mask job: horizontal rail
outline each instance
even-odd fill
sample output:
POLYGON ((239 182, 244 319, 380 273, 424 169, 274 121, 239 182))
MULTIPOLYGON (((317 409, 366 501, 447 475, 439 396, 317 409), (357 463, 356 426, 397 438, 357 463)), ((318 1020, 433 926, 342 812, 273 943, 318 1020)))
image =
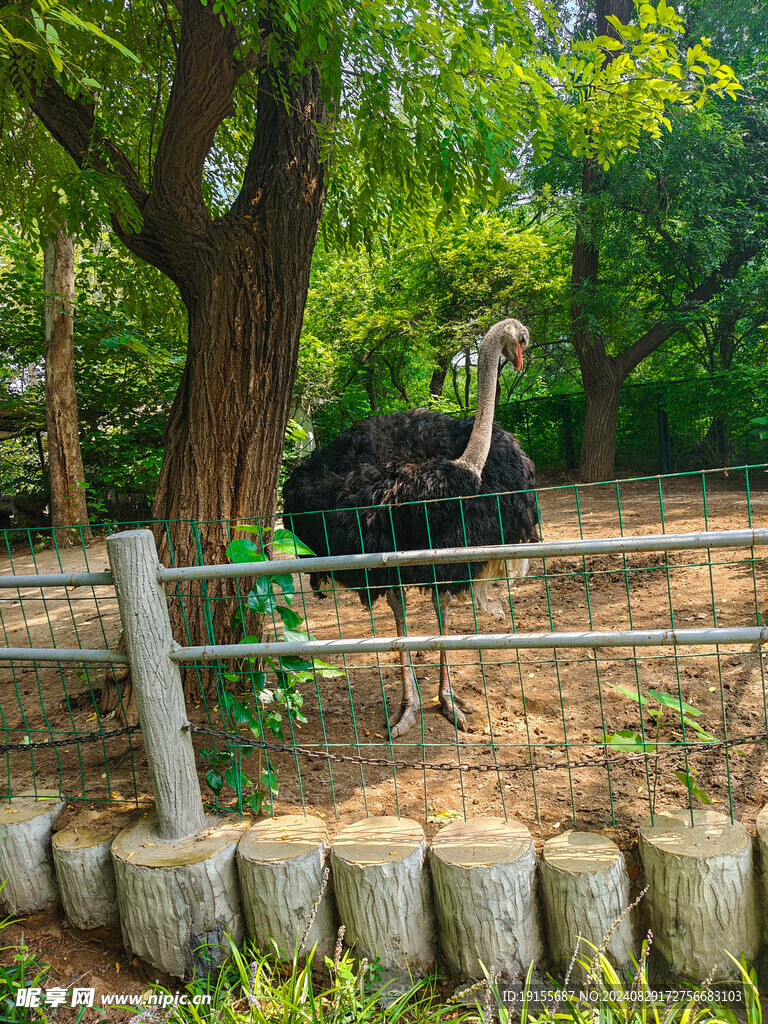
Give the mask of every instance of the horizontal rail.
POLYGON ((164 583, 267 575, 276 572, 328 572, 349 569, 373 569, 382 567, 530 558, 540 558, 722 548, 754 547, 768 544, 768 529, 744 529, 727 531, 708 531, 680 534, 656 535, 472 547, 465 547, 299 558, 268 561, 168 568, 159 569, 158 578, 164 583))
POLYGON ((271 642, 185 647, 175 646, 170 656, 174 661, 203 660, 228 660, 242 658, 304 656, 411 651, 565 648, 648 647, 711 645, 751 645, 768 643, 768 626, 749 627, 719 627, 696 629, 626 630, 578 632, 468 634, 301 641, 271 642))
POLYGON ((16 661, 39 662, 128 664, 128 656, 121 652, 102 649, 66 648, 18 648, 0 647, 0 661, 16 661))
POLYGON ((85 572, 83 573, 57 574, 38 574, 32 575, 0 576, 0 589, 11 589, 33 587, 69 587, 92 586, 105 586, 113 584, 111 572, 93 573, 85 572))
MULTIPOLYGON (((568 648, 742 645, 768 644, 768 626, 756 627, 720 627, 697 629, 625 630, 570 633, 508 633, 468 634, 276 642, 182 647, 175 643, 170 658, 178 662, 193 660, 225 660, 262 657, 315 656, 360 653, 382 653, 401 650, 411 651, 568 648)), ((62 648, 0 648, 0 661, 128 664, 128 656, 121 652, 102 649, 62 648)))

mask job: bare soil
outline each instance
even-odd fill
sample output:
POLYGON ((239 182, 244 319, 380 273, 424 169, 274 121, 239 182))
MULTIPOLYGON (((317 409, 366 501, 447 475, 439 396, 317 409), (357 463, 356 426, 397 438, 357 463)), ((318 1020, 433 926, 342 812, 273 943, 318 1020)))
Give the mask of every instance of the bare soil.
MULTIPOLYGON (((386 741, 385 704, 393 716, 401 698, 397 655, 330 657, 346 669, 346 676, 303 685, 308 723, 296 731, 296 742, 343 754, 417 761, 516 766, 517 771, 432 771, 316 761, 279 754, 274 757, 280 784, 276 813, 304 810, 325 817, 331 834, 360 815, 397 813, 418 819, 430 833, 453 816, 508 815, 527 824, 539 844, 566 827, 605 831, 631 849, 637 824, 649 814, 651 797, 657 810, 687 803, 687 788, 674 773, 686 767, 683 757, 617 764, 575 768, 572 763, 604 755, 604 733, 644 729, 646 738, 655 738, 654 720, 614 686, 679 695, 701 713, 695 721, 720 739, 766 733, 765 656, 754 650, 694 648, 580 651, 457 652, 449 656, 456 691, 475 704, 468 732, 460 732, 442 715, 437 701, 438 657, 427 653, 414 658, 423 698, 423 722, 393 746, 386 741)), ((657 628, 719 626, 745 626, 764 621, 768 595, 768 563, 759 549, 718 551, 636 556, 605 556, 532 562, 526 579, 495 583, 496 596, 508 605, 505 623, 459 602, 451 606, 447 632, 497 632, 511 629, 510 602, 516 631, 657 628)), ((572 488, 540 490, 544 539, 579 538, 590 537, 768 526, 768 478, 753 474, 750 511, 742 477, 707 476, 706 509, 699 477, 664 483, 660 500, 658 481, 621 483, 621 517, 615 485, 580 488, 578 498, 572 488)), ((150 799, 142 742, 135 735, 58 751, 21 751, 8 756, 11 794, 37 787, 62 789, 70 801, 59 828, 112 806, 112 812, 130 812, 150 799)), ((8 743, 36 737, 33 729, 92 730, 120 727, 121 719, 100 720, 97 707, 104 671, 17 665, 0 667, 0 706, 8 743)), ((0 591, 0 622, 7 646, 114 646, 120 625, 113 590, 25 591, 20 605, 15 592, 0 591)), ((687 765, 714 806, 752 828, 768 787, 766 744, 690 753, 687 765)), ((317 638, 391 636, 395 626, 385 600, 375 602, 372 615, 355 594, 344 591, 325 601, 310 593, 307 577, 297 577, 294 603, 317 638)), ((15 550, 0 561, 2 573, 102 570, 107 567, 104 540, 96 540, 85 551, 15 550)), ((90 940, 68 937, 60 933, 33 932, 46 957, 56 956, 61 978, 72 968, 94 977, 113 955, 90 961, 90 940)), ((439 631, 428 594, 408 594, 407 625, 412 636, 439 631)), ((659 739, 671 743, 683 739, 679 712, 666 711, 659 739)), ((122 955, 121 981, 142 983, 122 955)), ((206 723, 206 702, 189 709, 193 722, 206 723)), ((214 727, 221 727, 220 705, 209 701, 207 710, 214 727)), ((242 766, 254 778, 257 753, 242 766)), ((212 744, 196 735, 198 747, 212 744)))

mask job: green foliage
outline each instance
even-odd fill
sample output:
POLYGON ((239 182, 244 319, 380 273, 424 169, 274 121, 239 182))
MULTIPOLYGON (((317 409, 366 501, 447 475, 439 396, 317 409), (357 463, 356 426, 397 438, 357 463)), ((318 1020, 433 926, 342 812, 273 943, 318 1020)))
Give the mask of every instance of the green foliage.
MULTIPOLYGON (((297 686, 318 676, 326 678, 342 675, 342 670, 318 658, 285 657, 264 659, 246 658, 236 664, 234 671, 224 672, 224 678, 238 692, 225 694, 229 715, 239 728, 244 726, 258 741, 270 737, 282 742, 292 741, 294 729, 307 721, 303 711, 303 697, 297 686), (244 695, 249 685, 253 694, 250 698, 244 695)), ((316 639, 313 635, 298 628, 305 620, 293 607, 294 584, 292 574, 277 572, 258 576, 254 585, 233 613, 231 626, 241 645, 259 642, 261 623, 266 615, 282 641, 303 641, 316 639), (250 616, 257 616, 256 625, 249 630, 250 616)), ((239 807, 246 805, 256 814, 273 809, 272 802, 278 791, 277 775, 264 757, 263 748, 258 748, 258 766, 253 780, 242 770, 236 751, 218 752, 206 749, 199 753, 213 765, 206 773, 206 782, 217 796, 227 786, 236 792, 239 807)), ((231 540, 226 555, 233 562, 264 562, 280 552, 295 557, 314 554, 293 533, 285 529, 275 528, 268 537, 259 525, 240 524, 236 530, 259 536, 258 543, 247 537, 231 540)), ((246 757, 254 748, 242 747, 239 752, 246 757)))
MULTIPOLYGON (((604 742, 615 751, 623 752, 666 753, 674 746, 660 740, 666 712, 670 710, 674 712, 671 723, 673 727, 682 728, 684 737, 681 747, 684 753, 686 742, 716 743, 717 738, 701 726, 696 720, 701 715, 701 711, 679 698, 649 688, 645 694, 611 683, 607 684, 623 696, 639 704, 642 712, 650 718, 655 728, 655 734, 652 739, 646 734, 641 734, 633 730, 623 730, 604 736, 604 742)), ((673 770, 673 774, 686 786, 690 796, 705 804, 713 802, 698 784, 694 772, 687 763, 681 770, 673 770)), ((658 779, 665 769, 664 761, 656 760, 651 768, 654 774, 654 798, 658 779)))
MULTIPOLYGON (((41 962, 31 952, 23 939, 20 943, 0 946, 0 1018, 3 1022, 28 1024, 30 1009, 16 1006, 16 994, 18 990, 30 987, 40 987, 45 984, 51 970, 50 965, 41 962)), ((17 923, 11 916, 0 920, 0 936, 11 925, 17 923)), ((0 890, 7 883, 3 880, 0 884, 0 890)))
MULTIPOLYGON (((374 0, 351 9, 337 0, 273 0, 269 3, 210 0, 208 5, 238 37, 237 59, 259 64, 289 103, 289 88, 314 68, 319 72, 329 107, 339 112, 325 132, 324 146, 333 155, 331 193, 325 227, 332 236, 370 244, 376 228, 411 217, 460 215, 469 200, 491 203, 516 186, 508 173, 518 170, 524 153, 538 163, 548 160, 562 139, 576 156, 589 155, 608 167, 621 149, 637 147, 644 134, 656 138, 669 123, 668 107, 703 102, 708 93, 734 96, 740 87, 731 69, 709 53, 709 40, 687 40, 682 18, 665 3, 641 5, 638 24, 618 27, 621 39, 572 39, 550 0, 488 0, 470 7, 455 0, 397 5, 374 0)), ((182 17, 176 5, 158 7, 143 0, 126 7, 90 0, 75 12, 58 4, 41 4, 39 15, 14 4, 4 8, 5 39, 0 58, 7 82, 25 82, 28 93, 48 75, 76 98, 95 104, 99 131, 132 162, 140 178, 149 182, 175 66, 182 17)), ((216 159, 207 161, 204 190, 212 215, 225 213, 236 194, 253 140, 256 99, 253 76, 241 75, 236 82, 232 115, 216 135, 216 159)), ((98 179, 86 168, 89 184, 80 188, 70 177, 63 190, 85 192, 92 186, 129 231, 139 213, 123 191, 122 167, 111 145, 97 155, 107 166, 98 179)), ((103 223, 103 206, 96 202, 93 217, 103 223)))
POLYGON ((38 0, 35 7, 24 4, 4 3, 0 9, 0 61, 25 63, 33 73, 34 79, 39 82, 51 65, 57 74, 67 74, 84 89, 98 89, 100 84, 85 74, 74 53, 85 39, 86 45, 105 44, 131 60, 138 61, 137 57, 116 39, 106 33, 93 21, 85 20, 66 5, 48 0, 38 0), (72 29, 77 35, 71 47, 62 40, 60 29, 72 29))
MULTIPOLYGON (((554 990, 561 998, 548 1001, 541 1010, 526 997, 518 1010, 521 1024, 593 1024, 597 1021, 615 1024, 733 1024, 745 1019, 751 1024, 762 1024, 762 1008, 754 970, 745 959, 737 962, 731 954, 726 953, 738 966, 741 976, 742 1001, 736 1014, 726 991, 722 1003, 714 986, 690 987, 686 997, 680 989, 667 997, 652 981, 647 965, 653 939, 649 932, 643 941, 640 958, 635 960, 629 977, 623 979, 606 953, 607 937, 599 948, 581 938, 578 951, 583 953, 574 960, 586 974, 587 982, 577 988, 572 984, 561 985, 553 981, 554 990)), ((500 999, 496 983, 491 987, 498 1003, 499 1024, 509 1024, 513 1017, 500 999)), ((524 988, 529 991, 530 973, 524 988)))
MULTIPOLYGON (((113 247, 102 236, 95 244, 81 244, 77 255, 74 329, 76 381, 89 510, 95 520, 146 518, 150 513, 162 457, 162 436, 168 411, 181 375, 184 355, 183 324, 178 301, 169 285, 159 274, 113 247)), ((7 358, 0 375, 0 393, 4 393, 0 423, 13 412, 19 424, 44 425, 44 351, 42 253, 23 236, 7 228, 0 233, 0 344, 7 358), (37 370, 37 385, 30 385, 28 369, 31 364, 37 370)), ((48 482, 42 477, 35 438, 30 436, 0 443, 0 491, 15 494, 44 493, 48 482)))
MULTIPOLYGON (((405 992, 394 993, 376 977, 376 965, 356 959, 346 950, 334 959, 326 958, 325 971, 315 961, 315 950, 310 950, 303 964, 298 951, 288 951, 288 961, 256 949, 248 942, 241 951, 230 940, 228 958, 220 971, 193 980, 185 986, 190 1003, 174 1007, 170 1020, 178 1024, 329 1024, 439 1024, 445 1021, 476 1023, 476 1015, 468 1010, 458 1011, 442 1002, 433 979, 412 982, 405 992), (210 1005, 190 1005, 198 996, 211 996, 210 1005), (331 976, 321 981, 321 972, 331 976)), ((171 992, 160 986, 154 986, 155 993, 161 996, 171 992)))
MULTIPOLYGON (((409 406, 433 404, 444 389, 433 384, 433 374, 442 367, 446 383, 441 407, 451 410, 465 409, 464 372, 451 365, 452 358, 468 349, 475 351, 478 338, 491 323, 504 316, 517 316, 537 331, 563 329, 562 309, 568 298, 564 252, 545 232, 527 229, 515 215, 481 214, 465 225, 445 225, 428 239, 418 234, 405 235, 384 253, 335 255, 322 251, 316 257, 305 319, 295 394, 325 437, 358 418, 409 406)), ((521 394, 520 378, 509 370, 502 374, 503 396, 521 394)), ((535 392, 536 378, 528 378, 527 386, 535 392)))

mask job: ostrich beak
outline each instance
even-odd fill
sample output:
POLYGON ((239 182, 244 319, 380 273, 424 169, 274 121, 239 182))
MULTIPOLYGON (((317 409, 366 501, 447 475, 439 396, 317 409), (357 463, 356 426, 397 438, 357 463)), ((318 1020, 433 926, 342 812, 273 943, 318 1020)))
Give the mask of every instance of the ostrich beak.
POLYGON ((526 327, 520 325, 520 330, 508 335, 509 340, 505 346, 504 352, 507 357, 513 364, 517 372, 522 372, 523 368, 523 353, 529 346, 529 333, 526 327))
POLYGON ((517 372, 522 372, 523 368, 523 351, 522 346, 518 344, 515 348, 515 355, 514 362, 515 368, 517 372))

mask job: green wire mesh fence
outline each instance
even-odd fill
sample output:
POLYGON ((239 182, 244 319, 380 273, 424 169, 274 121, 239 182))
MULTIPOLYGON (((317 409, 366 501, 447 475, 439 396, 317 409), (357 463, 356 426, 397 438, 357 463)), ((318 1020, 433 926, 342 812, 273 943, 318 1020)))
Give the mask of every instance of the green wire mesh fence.
MULTIPOLYGON (((395 742, 386 723, 399 710, 401 679, 397 654, 356 652, 315 660, 188 662, 184 672, 190 721, 204 733, 194 736, 210 804, 245 810, 265 787, 277 810, 301 809, 326 816, 395 813, 435 822, 480 814, 511 815, 555 831, 574 823, 594 829, 628 826, 660 807, 712 803, 744 821, 762 805, 768 732, 765 657, 759 648, 707 647, 455 651, 448 656, 454 690, 476 707, 463 732, 439 712, 437 652, 416 652, 413 661, 424 710, 413 728, 395 742), (337 759, 309 759, 296 752, 252 749, 236 738, 254 721, 268 743, 296 745, 337 759), (453 765, 455 770, 393 766, 391 762, 453 765)), ((768 563, 758 547, 536 559, 523 579, 505 569, 491 578, 484 608, 473 593, 451 607, 448 623, 438 623, 428 592, 406 592, 405 619, 407 634, 518 632, 593 631, 763 625, 768 563)), ((135 720, 128 674, 118 666, 0 664, 0 714, 5 745, 30 749, 5 749, 6 794, 53 787, 72 800, 136 804, 150 796, 140 736, 101 736, 135 720), (45 739, 72 740, 63 747, 34 746, 45 739)), ((765 465, 607 483, 543 488, 536 492, 543 540, 768 527, 768 477, 765 465)), ((324 640, 396 635, 392 614, 385 601, 365 604, 331 577, 320 600, 303 574, 283 574, 268 591, 245 580, 179 582, 168 588, 180 643, 193 644, 309 635, 324 640)), ((0 591, 0 625, 6 647, 118 647, 119 615, 111 586, 0 591)), ((104 539, 63 549, 52 532, 4 532, 3 574, 106 570, 104 539)), ((232 558, 261 558, 283 521, 151 523, 171 550, 195 550, 202 565, 203 540, 213 531, 225 537, 232 558)), ((283 538, 274 557, 290 557, 289 539, 283 538)))
MULTIPOLYGON (((768 455, 768 445, 754 425, 757 417, 762 416, 768 403, 768 368, 761 366, 710 374, 696 379, 623 385, 618 409, 615 464, 620 475, 665 473, 764 461, 768 455)), ((504 428, 517 434, 539 472, 575 469, 579 463, 584 424, 585 398, 582 392, 514 400, 498 408, 496 418, 504 428)))

